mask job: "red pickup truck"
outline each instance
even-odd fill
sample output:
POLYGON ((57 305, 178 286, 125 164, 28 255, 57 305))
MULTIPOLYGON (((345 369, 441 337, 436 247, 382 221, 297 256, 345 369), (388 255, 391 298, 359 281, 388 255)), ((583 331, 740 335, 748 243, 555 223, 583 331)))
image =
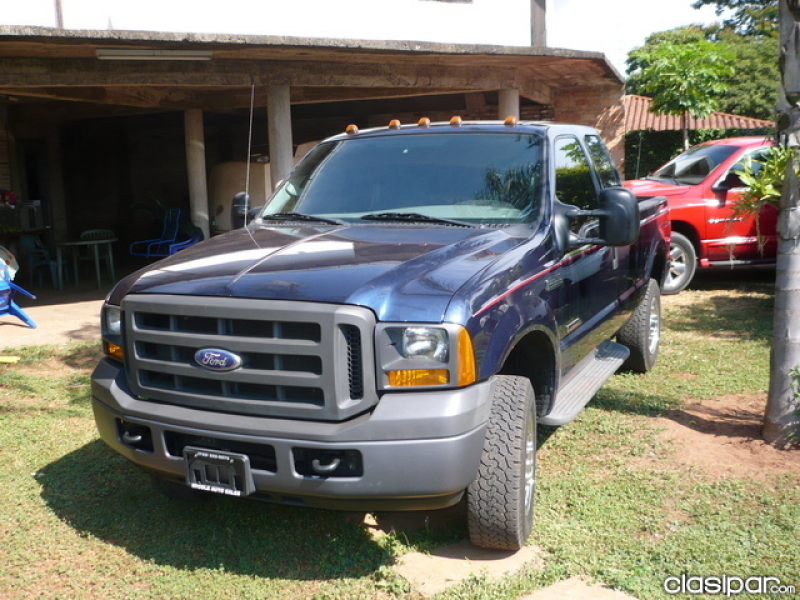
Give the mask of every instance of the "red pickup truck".
POLYGON ((733 206, 744 190, 744 185, 736 173, 742 169, 744 160, 749 157, 756 161, 764 159, 773 142, 763 137, 741 137, 704 142, 682 153, 642 180, 625 181, 624 185, 640 197, 667 196, 672 223, 672 233, 670 247, 671 265, 662 293, 675 294, 686 288, 692 280, 697 268, 729 267, 770 263, 774 263, 777 246, 776 230, 777 212, 773 207, 764 207, 757 219, 733 216, 733 206))

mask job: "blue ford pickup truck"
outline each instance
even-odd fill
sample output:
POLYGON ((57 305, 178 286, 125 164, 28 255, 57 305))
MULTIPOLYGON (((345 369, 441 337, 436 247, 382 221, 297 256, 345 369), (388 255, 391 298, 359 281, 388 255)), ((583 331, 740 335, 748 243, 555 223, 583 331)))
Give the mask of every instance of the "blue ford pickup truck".
POLYGON ((595 129, 556 123, 462 122, 447 123, 389 127, 360 132, 354 127, 317 145, 278 187, 248 226, 192 247, 127 277, 108 295, 101 318, 106 356, 92 374, 93 409, 101 438, 115 450, 150 473, 157 488, 172 497, 218 494, 345 510, 441 509, 466 499, 470 538, 475 545, 512 550, 524 545, 532 529, 537 424, 558 425, 570 422, 618 367, 647 372, 657 357, 660 332, 660 286, 667 272, 669 221, 664 199, 638 199, 620 186, 619 176, 595 129))

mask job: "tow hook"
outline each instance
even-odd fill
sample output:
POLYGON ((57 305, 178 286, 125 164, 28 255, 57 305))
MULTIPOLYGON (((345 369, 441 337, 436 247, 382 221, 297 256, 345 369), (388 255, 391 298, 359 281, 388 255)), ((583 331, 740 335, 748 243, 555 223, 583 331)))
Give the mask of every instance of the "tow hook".
POLYGON ((329 464, 323 465, 319 459, 312 459, 312 467, 315 472, 321 475, 325 475, 333 473, 341 464, 341 460, 338 458, 334 458, 329 464))

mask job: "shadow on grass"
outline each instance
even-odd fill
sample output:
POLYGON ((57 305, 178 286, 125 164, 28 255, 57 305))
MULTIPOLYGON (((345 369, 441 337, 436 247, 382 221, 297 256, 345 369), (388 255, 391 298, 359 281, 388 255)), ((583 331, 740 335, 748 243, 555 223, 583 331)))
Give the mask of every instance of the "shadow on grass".
POLYGON ((656 417, 664 416, 667 412, 676 408, 682 404, 675 402, 671 402, 663 397, 655 395, 621 391, 610 389, 601 389, 591 402, 590 406, 609 412, 616 412, 633 415, 656 417))
POLYGON ((756 291, 769 293, 774 292, 776 271, 774 265, 770 266, 746 267, 738 267, 734 269, 724 267, 709 269, 698 269, 689 289, 701 291, 720 290, 729 290, 734 289, 751 292, 756 291))
POLYGON ((721 295, 711 297, 700 303, 685 306, 671 312, 669 318, 669 328, 674 331, 689 332, 716 338, 739 339, 744 338, 762 341, 770 341, 772 334, 772 320, 774 300, 773 296, 744 296, 734 297, 721 295))
POLYGON ((46 466, 38 475, 44 501, 53 512, 80 533, 120 547, 145 561, 185 570, 214 569, 257 577, 308 580, 366 576, 395 561, 390 544, 374 541, 363 522, 364 514, 316 510, 220 497, 203 502, 182 502, 165 498, 151 487, 149 476, 114 453, 99 439, 46 466))
POLYGON ((713 400, 687 406, 680 404, 672 404, 657 396, 633 393, 622 393, 611 390, 601 390, 592 402, 592 406, 610 413, 617 412, 632 415, 665 418, 694 431, 711 435, 717 438, 727 438, 733 440, 764 440, 761 429, 762 412, 758 409, 722 404, 716 407, 713 400))

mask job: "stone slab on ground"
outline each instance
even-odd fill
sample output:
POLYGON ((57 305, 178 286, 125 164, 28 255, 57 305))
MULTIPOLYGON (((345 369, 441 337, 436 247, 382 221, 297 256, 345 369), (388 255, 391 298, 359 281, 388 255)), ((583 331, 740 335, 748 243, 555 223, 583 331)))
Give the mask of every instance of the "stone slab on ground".
POLYGON ((636 598, 624 593, 596 584, 590 584, 578 577, 574 577, 539 590, 531 594, 523 596, 518 600, 636 600, 636 598))
POLYGON ((498 578, 517 571, 524 566, 534 563, 538 566, 542 564, 542 552, 538 547, 528 546, 517 552, 512 553, 478 548, 466 541, 433 550, 430 554, 414 553, 403 556, 396 571, 411 584, 415 591, 427 598, 472 576, 480 576, 485 575, 491 578, 498 578))

